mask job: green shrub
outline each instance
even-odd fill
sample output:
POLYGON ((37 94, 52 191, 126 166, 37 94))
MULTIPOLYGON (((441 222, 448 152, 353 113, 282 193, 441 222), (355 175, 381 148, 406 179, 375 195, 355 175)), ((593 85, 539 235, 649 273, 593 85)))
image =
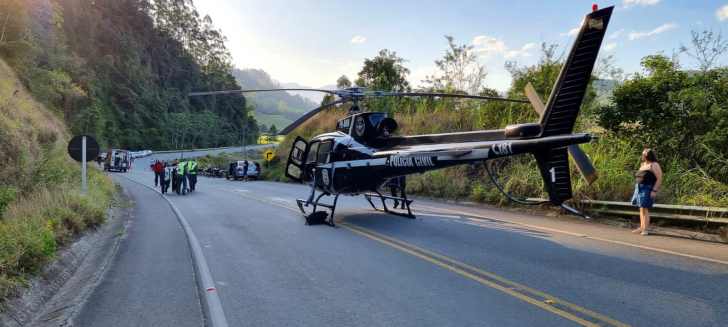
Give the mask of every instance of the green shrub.
POLYGON ((6 207, 15 199, 18 194, 19 190, 15 187, 9 186, 5 186, 0 189, 0 217, 1 217, 6 207))

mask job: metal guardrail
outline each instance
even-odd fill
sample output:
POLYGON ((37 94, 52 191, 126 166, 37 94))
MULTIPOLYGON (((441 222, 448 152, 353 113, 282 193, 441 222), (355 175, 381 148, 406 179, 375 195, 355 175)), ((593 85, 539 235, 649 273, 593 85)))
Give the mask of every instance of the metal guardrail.
MULTIPOLYGON (((229 147, 211 148, 193 149, 195 150, 189 149, 185 149, 184 152, 189 152, 191 153, 203 151, 217 150, 236 149, 240 148, 242 151, 242 146, 235 146, 233 147, 229 147)), ((151 155, 162 153, 178 153, 183 151, 179 149, 177 150, 155 151, 151 155)), ((268 145, 272 147, 275 147, 279 144, 275 143, 270 143, 272 144, 262 144, 248 145, 248 147, 252 147, 264 145, 268 145)))
MULTIPOLYGON (((184 152, 192 152, 190 153, 202 151, 216 150, 220 150, 238 148, 242 148, 242 146, 238 147, 232 147, 212 148, 198 149, 194 149, 194 151, 191 149, 184 149, 184 152)), ((178 153, 183 151, 179 149, 177 150, 157 151, 152 152, 152 155, 162 153, 178 153)))
MULTIPOLYGON (((724 224, 728 224, 728 208, 716 207, 688 206, 659 204, 655 204, 650 211, 650 216, 654 218, 689 221, 724 224)), ((627 202, 589 200, 583 200, 579 202, 583 211, 593 214, 595 213, 621 216, 626 217, 639 217, 639 208, 627 202)), ((543 199, 527 199, 531 201, 545 200, 543 199)))

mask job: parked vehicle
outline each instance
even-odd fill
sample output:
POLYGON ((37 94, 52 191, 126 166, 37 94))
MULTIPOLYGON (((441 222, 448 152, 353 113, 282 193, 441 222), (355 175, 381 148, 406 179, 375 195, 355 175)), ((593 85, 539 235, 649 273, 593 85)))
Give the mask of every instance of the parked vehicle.
MULTIPOLYGON (((228 167, 226 179, 234 178, 234 180, 243 179, 244 175, 243 167, 244 161, 238 161, 234 162, 231 162, 228 167)), ((248 161, 249 165, 248 166, 247 174, 249 179, 257 180, 260 172, 260 164, 256 162, 248 161)))
POLYGON ((111 149, 107 151, 105 159, 104 170, 110 171, 114 170, 122 172, 126 172, 129 167, 129 163, 131 156, 130 152, 126 150, 118 149, 111 149))

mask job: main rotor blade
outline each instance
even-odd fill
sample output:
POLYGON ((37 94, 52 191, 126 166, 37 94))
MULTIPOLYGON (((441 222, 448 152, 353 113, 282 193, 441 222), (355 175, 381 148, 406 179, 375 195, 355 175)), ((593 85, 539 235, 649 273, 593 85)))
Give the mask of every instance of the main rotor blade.
POLYGON ((301 117, 289 125, 280 132, 279 131, 279 135, 286 135, 297 128, 299 126, 312 117, 323 110, 334 105, 342 103, 349 101, 348 99, 339 99, 339 100, 329 103, 312 110, 301 117))
POLYGON ((332 94, 334 94, 334 92, 330 90, 318 89, 289 88, 288 88, 281 89, 264 89, 242 90, 236 90, 218 91, 196 92, 191 92, 187 94, 187 97, 196 96, 208 95, 221 94, 231 94, 244 93, 261 92, 284 91, 307 91, 322 92, 332 94))
POLYGON ((463 94, 436 93, 428 93, 406 92, 383 92, 377 95, 386 96, 412 96, 435 97, 465 98, 476 99, 496 101, 501 101, 523 103, 530 103, 529 100, 513 99, 496 97, 482 96, 463 94))

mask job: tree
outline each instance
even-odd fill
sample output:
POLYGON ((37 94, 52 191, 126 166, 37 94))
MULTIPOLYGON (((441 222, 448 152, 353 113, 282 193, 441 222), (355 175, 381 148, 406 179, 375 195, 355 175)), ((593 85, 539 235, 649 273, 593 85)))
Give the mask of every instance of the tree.
POLYGON ((724 68, 692 73, 683 71, 675 60, 664 55, 659 54, 644 57, 641 62, 644 69, 644 74, 636 74, 614 90, 611 104, 599 108, 599 122, 601 126, 631 143, 654 148, 660 153, 704 164, 703 158, 705 150, 723 157, 728 157, 728 99, 728 69, 724 68))
POLYGON ((384 91, 401 92, 406 91, 410 89, 409 83, 405 77, 410 74, 410 70, 404 67, 403 63, 407 61, 397 56, 396 53, 383 48, 375 58, 371 59, 365 59, 364 65, 358 75, 357 85, 365 87, 384 91))
POLYGON ((261 133, 267 133, 269 129, 268 128, 266 124, 262 124, 261 123, 260 128, 261 133))
POLYGON ((199 17, 192 0, 91 1, 87 0, 0 0, 0 54, 13 68, 31 93, 59 116, 64 118, 70 132, 77 134, 93 133, 99 138, 122 147, 164 149, 192 145, 205 146, 240 144, 239 131, 244 127, 257 134, 258 127, 242 94, 187 98, 185 94, 191 91, 227 90, 240 88, 231 74, 230 54, 225 45, 226 40, 221 31, 214 27, 209 17, 199 17))
POLYGON ((718 61, 728 50, 728 40, 724 39, 721 30, 716 34, 711 30, 704 29, 706 30, 699 31, 693 30, 691 42, 693 46, 691 49, 681 44, 679 51, 679 53, 684 53, 694 60, 698 69, 703 72, 719 67, 722 64, 718 61))
POLYGON ((278 133, 277 128, 274 123, 270 128, 268 132, 267 141, 270 142, 276 142, 277 140, 277 135, 278 133))
POLYGON ((526 84, 530 82, 541 98, 544 102, 549 96, 557 79, 563 64, 563 56, 558 56, 556 52, 558 45, 554 44, 549 45, 544 42, 541 45, 541 56, 539 60, 536 64, 531 66, 519 67, 516 61, 507 61, 504 66, 513 79, 511 86, 508 92, 508 97, 519 98, 525 98, 525 91, 526 84))
POLYGON ((350 88, 352 85, 350 80, 349 79, 346 75, 343 75, 337 79, 337 88, 340 89, 350 88))
POLYGON ((471 50, 475 47, 472 45, 455 45, 453 36, 445 36, 448 42, 448 48, 445 55, 442 60, 435 60, 436 65, 441 75, 436 74, 431 76, 427 76, 423 82, 430 85, 430 89, 437 91, 458 92, 464 92, 470 94, 477 94, 480 92, 487 74, 484 66, 479 62, 479 58, 471 50))

